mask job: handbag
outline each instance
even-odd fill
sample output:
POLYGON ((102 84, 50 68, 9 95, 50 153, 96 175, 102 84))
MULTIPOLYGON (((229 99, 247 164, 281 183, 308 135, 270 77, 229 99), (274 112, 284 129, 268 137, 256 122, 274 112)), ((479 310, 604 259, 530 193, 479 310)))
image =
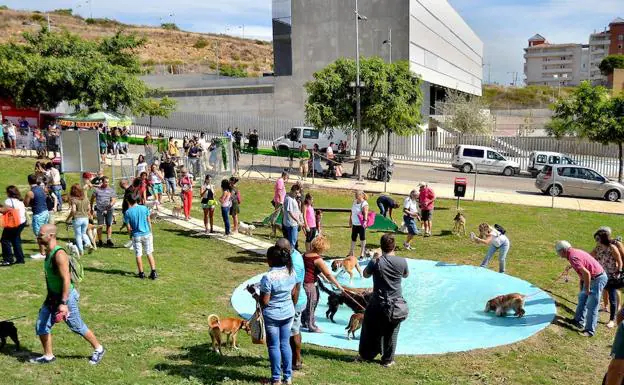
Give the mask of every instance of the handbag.
POLYGON ((399 297, 392 300, 386 302, 385 310, 389 321, 393 323, 403 322, 408 316, 409 310, 407 303, 403 297, 399 297))
POLYGON ((256 301, 256 310, 252 316, 249 320, 250 335, 253 344, 265 344, 266 338, 266 333, 262 311, 259 303, 256 301))
POLYGON ((376 214, 374 211, 369 210, 367 217, 365 222, 362 212, 358 214, 358 218, 362 226, 365 228, 372 226, 375 222, 376 214))
POLYGON ((12 199, 11 201, 12 208, 7 210, 2 217, 2 227, 11 229, 19 227, 21 223, 20 221, 19 210, 15 208, 12 199))

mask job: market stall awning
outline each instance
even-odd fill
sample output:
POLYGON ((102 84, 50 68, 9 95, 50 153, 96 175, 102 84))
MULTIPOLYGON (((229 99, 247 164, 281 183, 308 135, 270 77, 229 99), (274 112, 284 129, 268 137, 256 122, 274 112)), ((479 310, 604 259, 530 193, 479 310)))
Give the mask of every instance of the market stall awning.
POLYGON ((96 127, 101 123, 106 123, 107 126, 112 127, 128 126, 132 124, 132 119, 125 115, 109 111, 102 111, 88 114, 83 111, 62 116, 58 118, 58 121, 61 126, 77 127, 84 128, 96 127))

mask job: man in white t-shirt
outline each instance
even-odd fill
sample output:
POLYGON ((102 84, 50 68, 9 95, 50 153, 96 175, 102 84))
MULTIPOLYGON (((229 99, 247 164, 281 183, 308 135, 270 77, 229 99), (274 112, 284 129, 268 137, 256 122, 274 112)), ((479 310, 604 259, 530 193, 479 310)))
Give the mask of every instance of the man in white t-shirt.
POLYGON ((404 216, 403 218, 408 234, 406 241, 403 245, 406 250, 411 250, 411 242, 414 236, 421 234, 417 226, 416 221, 420 219, 418 195, 418 191, 412 190, 409 196, 405 199, 403 207, 403 212, 404 216))
POLYGON ((332 141, 328 147, 327 146, 326 152, 326 156, 329 160, 333 160, 335 156, 334 157, 333 147, 334 143, 332 141))

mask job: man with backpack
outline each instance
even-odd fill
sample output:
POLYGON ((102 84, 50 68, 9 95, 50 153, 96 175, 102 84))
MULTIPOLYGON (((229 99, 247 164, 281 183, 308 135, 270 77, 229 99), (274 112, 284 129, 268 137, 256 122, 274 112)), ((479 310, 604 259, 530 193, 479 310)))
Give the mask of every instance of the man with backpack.
POLYGON ((55 357, 52 350, 52 342, 51 329, 55 323, 64 321, 73 332, 80 335, 92 345, 94 351, 89 361, 90 364, 95 365, 99 363, 105 354, 105 350, 94 334, 86 325, 81 318, 78 302, 79 294, 74 287, 74 281, 72 277, 72 270, 75 270, 66 251, 59 246, 56 237, 57 229, 55 225, 46 224, 41 227, 37 236, 38 243, 44 247, 46 254, 44 268, 47 290, 46 299, 40 310, 36 324, 36 332, 41 341, 44 352, 42 356, 31 359, 30 363, 45 364, 55 361, 55 357))

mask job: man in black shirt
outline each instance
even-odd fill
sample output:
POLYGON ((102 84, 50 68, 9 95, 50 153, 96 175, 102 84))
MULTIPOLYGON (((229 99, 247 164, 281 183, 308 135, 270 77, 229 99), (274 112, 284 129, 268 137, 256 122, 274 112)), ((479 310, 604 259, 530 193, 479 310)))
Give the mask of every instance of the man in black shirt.
POLYGON ((173 202, 176 191, 177 176, 176 173, 176 165, 169 155, 166 155, 164 161, 160 164, 159 168, 163 173, 164 178, 166 186, 166 192, 169 198, 170 202, 173 202))
POLYGON ((197 140, 193 140, 188 152, 188 156, 190 164, 192 171, 193 178, 196 179, 200 178, 200 161, 202 152, 201 148, 197 142, 197 140))
POLYGON ((395 201, 388 195, 382 195, 377 198, 376 202, 382 216, 386 217, 388 214, 390 218, 393 221, 392 214, 393 209, 398 208, 399 204, 395 201))

